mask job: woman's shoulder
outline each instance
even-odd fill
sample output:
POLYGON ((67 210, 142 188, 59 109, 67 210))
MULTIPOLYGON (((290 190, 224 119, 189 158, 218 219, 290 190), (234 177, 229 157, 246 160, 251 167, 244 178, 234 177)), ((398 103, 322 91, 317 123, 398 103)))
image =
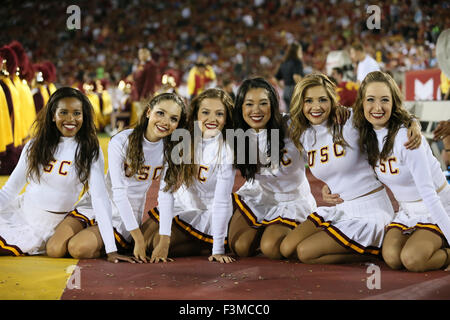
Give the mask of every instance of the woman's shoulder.
POLYGON ((130 134, 132 133, 133 129, 126 129, 124 130, 123 130, 113 136, 112 136, 110 141, 114 143, 120 143, 127 140, 130 134))

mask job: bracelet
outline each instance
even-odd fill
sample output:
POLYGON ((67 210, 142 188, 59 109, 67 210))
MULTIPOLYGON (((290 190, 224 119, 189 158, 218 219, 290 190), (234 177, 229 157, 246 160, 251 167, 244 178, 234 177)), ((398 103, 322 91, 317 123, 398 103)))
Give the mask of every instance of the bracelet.
POLYGON ((450 149, 445 149, 446 152, 450 152, 450 149))

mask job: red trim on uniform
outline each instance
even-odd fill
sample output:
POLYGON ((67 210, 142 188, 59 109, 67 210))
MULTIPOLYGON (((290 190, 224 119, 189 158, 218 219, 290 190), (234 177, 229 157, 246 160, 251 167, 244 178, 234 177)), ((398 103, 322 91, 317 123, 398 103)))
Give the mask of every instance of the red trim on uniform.
MULTIPOLYGON (((188 234, 198 240, 200 240, 209 244, 213 244, 213 237, 198 230, 188 223, 179 218, 179 216, 175 216, 173 219, 174 223, 175 221, 175 226, 180 230, 188 234)), ((154 219, 155 221, 159 223, 159 210, 155 207, 147 212, 150 218, 154 219)), ((225 239, 224 244, 227 244, 227 239, 225 239)))
POLYGON ((86 216, 82 214, 76 209, 73 210, 66 215, 76 219, 82 223, 85 229, 86 228, 89 226, 91 226, 95 225, 95 220, 91 220, 86 216))
POLYGON ((9 244, 8 244, 4 238, 0 236, 0 256, 20 256, 25 255, 19 247, 15 245, 9 244))
POLYGON ((325 222, 325 220, 318 213, 314 212, 306 218, 314 223, 316 227, 322 227, 325 232, 337 242, 344 247, 348 249, 351 249, 356 252, 362 254, 370 254, 376 256, 380 255, 380 248, 373 246, 368 246, 366 247, 362 245, 351 239, 347 236, 340 230, 329 222, 325 222))

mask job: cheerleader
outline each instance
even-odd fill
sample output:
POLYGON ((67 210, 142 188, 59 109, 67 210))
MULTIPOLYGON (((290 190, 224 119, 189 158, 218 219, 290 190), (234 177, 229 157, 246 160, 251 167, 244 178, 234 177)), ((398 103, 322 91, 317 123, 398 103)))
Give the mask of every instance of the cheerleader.
POLYGON ((278 96, 274 88, 265 80, 261 78, 252 78, 244 81, 238 89, 233 117, 235 129, 242 129, 248 137, 248 141, 242 147, 238 142, 235 146, 235 163, 241 174, 247 181, 233 196, 235 210, 230 225, 229 231, 230 247, 233 252, 242 257, 252 256, 256 254, 258 247, 265 256, 274 259, 281 259, 280 244, 286 235, 316 209, 316 203, 311 193, 309 184, 305 174, 305 160, 300 154, 288 135, 286 121, 279 112, 279 103, 278 96))
POLYGON ((104 177, 104 166, 103 157, 95 131, 92 106, 82 93, 72 88, 65 87, 56 91, 50 98, 48 103, 35 122, 35 133, 32 139, 25 145, 18 163, 7 182, 0 191, 0 254, 17 256, 26 254, 33 255, 45 253, 45 245, 57 226, 75 204, 83 188, 88 188, 94 197, 93 206, 104 226, 101 234, 106 238, 113 237, 111 224, 108 225, 108 215, 111 210, 110 204, 106 197, 106 187, 104 177), (22 189, 28 183, 25 192, 19 195, 22 189))
POLYGON ((227 93, 220 89, 206 89, 192 100, 188 120, 189 139, 187 156, 180 166, 169 165, 165 177, 161 182, 157 208, 151 210, 150 215, 155 221, 159 221, 159 232, 155 236, 153 242, 154 248, 150 262, 166 261, 171 260, 168 256, 188 256, 209 254, 209 261, 217 261, 221 263, 229 263, 235 260, 225 252, 227 230, 232 211, 231 193, 234 184, 235 172, 232 166, 232 153, 227 141, 225 131, 232 128, 232 114, 233 102, 227 93))
POLYGON ((100 220, 97 222, 98 215, 93 205, 95 198, 93 194, 87 193, 59 226, 48 243, 47 250, 54 256, 62 257, 68 253, 75 258, 98 258, 106 252, 108 261, 115 262, 122 260, 130 262, 149 262, 146 253, 148 236, 153 233, 150 221, 142 222, 147 193, 153 181, 158 180, 162 172, 164 160, 170 157, 172 145, 171 134, 179 126, 183 126, 186 118, 184 101, 178 95, 167 93, 153 98, 149 103, 135 128, 125 130, 112 137, 108 147, 108 158, 109 168, 106 175, 107 193, 112 201, 112 222, 116 242, 111 238, 102 237, 100 220), (126 254, 132 250, 134 259, 121 254, 126 254))
MULTIPOLYGON (((384 233, 384 227, 393 219, 394 211, 385 189, 377 179, 364 154, 358 148, 358 132, 352 124, 353 114, 344 125, 338 125, 335 120, 337 97, 334 84, 324 74, 310 74, 301 80, 295 87, 291 109, 291 135, 298 149, 307 154, 309 167, 313 175, 327 184, 332 192, 339 195, 342 201, 336 202, 336 206, 328 207, 319 207, 316 211, 309 215, 307 220, 290 233, 281 244, 284 257, 295 257, 305 263, 318 263, 325 264, 354 262, 368 259, 368 254, 379 255, 384 233)), ((416 135, 420 135, 420 130, 415 126, 416 135)))
POLYGON ((410 271, 419 272, 439 269, 450 264, 448 240, 450 240, 450 188, 442 171, 438 160, 434 157, 424 136, 417 138, 422 140, 420 148, 413 150, 407 150, 401 147, 407 139, 407 126, 409 122, 409 115, 402 105, 401 92, 392 77, 385 73, 377 71, 368 74, 362 83, 355 105, 355 111, 354 122, 360 133, 360 148, 367 151, 369 162, 374 169, 380 181, 390 188, 399 203, 399 211, 393 220, 387 227, 387 232, 383 245, 382 254, 385 261, 392 269, 399 269, 403 267, 410 271))

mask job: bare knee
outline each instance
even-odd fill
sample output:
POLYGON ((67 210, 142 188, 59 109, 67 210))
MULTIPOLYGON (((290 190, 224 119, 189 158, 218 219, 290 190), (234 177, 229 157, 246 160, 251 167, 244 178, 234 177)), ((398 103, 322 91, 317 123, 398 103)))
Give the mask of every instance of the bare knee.
POLYGON ((278 259, 282 258, 282 256, 280 250, 280 245, 279 241, 273 241, 273 239, 264 239, 264 237, 261 241, 260 246, 261 252, 267 257, 271 259, 278 259))
POLYGON ((281 243, 280 246, 280 253, 286 258, 293 258, 294 254, 296 251, 296 245, 297 247, 298 243, 293 243, 291 240, 290 242, 286 236, 281 243))
POLYGON ((317 253, 312 250, 310 246, 300 243, 297 247, 296 249, 299 260, 304 263, 309 264, 313 264, 315 259, 317 258, 317 253))
POLYGON ((426 271, 426 267, 425 266, 426 262, 425 259, 418 254, 413 250, 402 250, 400 257, 402 263, 408 271, 417 272, 422 272, 426 271))
POLYGON ((71 256, 76 259, 80 259, 97 258, 99 255, 98 251, 95 245, 93 245, 90 243, 86 241, 78 241, 78 239, 74 238, 69 241, 68 246, 68 251, 71 256))
POLYGON ((253 250, 251 250, 252 247, 252 243, 244 238, 242 237, 238 237, 234 242, 230 244, 232 250, 237 256, 242 257, 248 257, 254 254, 253 250))
POLYGON ((46 246, 46 254, 50 257, 57 258, 61 258, 66 256, 68 252, 67 249, 67 241, 59 241, 56 237, 52 237, 47 241, 46 246))
POLYGON ((394 249, 394 248, 383 247, 382 250, 382 255, 383 259, 388 266, 392 269, 397 270, 401 269, 403 266, 402 261, 400 257, 400 253, 399 251, 394 249))

